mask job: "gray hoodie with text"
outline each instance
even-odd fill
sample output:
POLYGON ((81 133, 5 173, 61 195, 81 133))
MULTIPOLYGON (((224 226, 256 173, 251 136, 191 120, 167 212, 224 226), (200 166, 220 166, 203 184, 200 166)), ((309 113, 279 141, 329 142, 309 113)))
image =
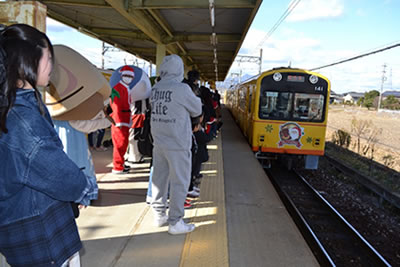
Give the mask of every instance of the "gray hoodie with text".
POLYGON ((183 63, 180 57, 176 55, 170 55, 165 57, 160 67, 160 74, 161 80, 152 88, 151 97, 151 106, 152 110, 151 119, 151 131, 154 141, 154 145, 169 150, 187 150, 191 148, 192 138, 191 117, 195 117, 200 115, 202 111, 202 107, 201 100, 195 95, 187 84, 182 83, 184 72, 183 63))

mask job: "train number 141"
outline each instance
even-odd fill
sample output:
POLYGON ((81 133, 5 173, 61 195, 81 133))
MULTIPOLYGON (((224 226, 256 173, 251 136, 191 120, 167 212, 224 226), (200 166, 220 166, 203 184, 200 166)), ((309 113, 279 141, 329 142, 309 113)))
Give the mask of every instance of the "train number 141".
POLYGON ((322 86, 316 86, 315 89, 315 91, 322 92, 324 90, 322 86))

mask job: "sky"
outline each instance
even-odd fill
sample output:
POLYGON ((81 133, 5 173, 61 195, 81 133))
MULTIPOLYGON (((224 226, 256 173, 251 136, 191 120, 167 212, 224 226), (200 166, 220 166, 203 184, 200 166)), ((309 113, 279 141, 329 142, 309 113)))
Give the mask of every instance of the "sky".
MULTIPOLYGON (((259 56, 260 48, 263 49, 262 72, 276 67, 289 66, 296 68, 313 69, 400 43, 400 20, 399 16, 400 6, 400 0, 301 0, 287 17, 281 23, 277 24, 290 6, 297 1, 287 0, 274 1, 264 0, 248 32, 240 50, 239 55, 259 56), (277 26, 271 35, 267 35, 276 25, 277 26)), ((400 90, 400 46, 386 51, 334 66, 315 70, 331 80, 331 88, 335 93, 378 91, 400 90), (382 87, 383 75, 385 80, 382 87)), ((47 33, 53 44, 64 44, 78 51, 96 66, 101 67, 101 56, 102 46, 101 42, 48 18, 47 25, 47 33)), ((131 64, 137 59, 133 56, 124 52, 111 51, 105 54, 105 68, 116 68, 126 63, 131 64)), ((241 73, 242 79, 258 74, 258 65, 234 62, 227 77, 231 80, 234 76, 230 73, 241 73)), ((138 58, 137 65, 149 73, 149 63, 138 58)), ((235 81, 239 81, 236 75, 235 81)))

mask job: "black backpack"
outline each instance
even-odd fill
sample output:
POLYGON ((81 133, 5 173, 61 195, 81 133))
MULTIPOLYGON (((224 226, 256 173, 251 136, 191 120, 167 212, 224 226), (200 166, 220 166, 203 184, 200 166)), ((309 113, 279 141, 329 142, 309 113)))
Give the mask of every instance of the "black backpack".
POLYGON ((142 155, 152 157, 153 143, 153 139, 151 133, 150 126, 151 114, 151 110, 150 105, 148 99, 146 99, 146 107, 144 123, 142 128, 137 129, 138 131, 136 135, 135 133, 135 139, 139 140, 138 141, 138 149, 139 151, 142 155))

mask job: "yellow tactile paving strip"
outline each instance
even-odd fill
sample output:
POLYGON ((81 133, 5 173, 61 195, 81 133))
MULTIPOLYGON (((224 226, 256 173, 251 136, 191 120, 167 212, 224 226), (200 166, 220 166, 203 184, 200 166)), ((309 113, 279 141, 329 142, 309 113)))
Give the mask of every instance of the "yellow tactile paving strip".
POLYGON ((191 218, 190 221, 196 225, 196 229, 192 233, 187 234, 181 257, 180 267, 212 266, 216 266, 220 267, 229 266, 229 261, 227 235, 226 221, 224 181, 221 134, 219 137, 208 145, 209 151, 209 161, 203 164, 203 177, 201 183, 201 192, 200 196, 195 202, 195 208, 191 210, 186 210, 186 218, 191 218))

